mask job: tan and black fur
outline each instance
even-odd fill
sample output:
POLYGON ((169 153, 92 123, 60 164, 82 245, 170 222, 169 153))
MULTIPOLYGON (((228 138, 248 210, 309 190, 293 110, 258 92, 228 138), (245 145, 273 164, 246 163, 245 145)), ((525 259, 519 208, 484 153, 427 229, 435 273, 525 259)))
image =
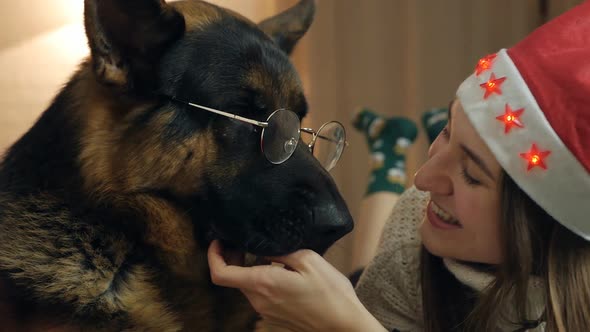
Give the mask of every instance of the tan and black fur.
POLYGON ((208 243, 216 237, 231 247, 257 255, 280 255, 305 247, 321 252, 352 229, 352 218, 330 177, 301 143, 288 162, 272 166, 261 153, 259 128, 174 102, 170 96, 264 121, 277 108, 289 108, 302 117, 307 113, 307 105, 297 74, 287 56, 312 22, 314 1, 306 0, 286 11, 257 25, 232 12, 198 0, 168 3, 158 0, 85 0, 85 22, 91 54, 31 129, 10 148, 0 165, 0 276, 7 301, 11 302, 17 320, 25 321, 39 317, 93 331, 250 331, 256 315, 239 292, 211 285, 205 256, 208 243))

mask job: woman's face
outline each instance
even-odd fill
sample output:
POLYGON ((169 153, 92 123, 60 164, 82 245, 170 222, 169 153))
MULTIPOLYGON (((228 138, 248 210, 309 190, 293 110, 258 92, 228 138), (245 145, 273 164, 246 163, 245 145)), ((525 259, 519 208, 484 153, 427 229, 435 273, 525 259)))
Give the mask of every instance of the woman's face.
POLYGON ((455 100, 450 107, 448 124, 430 147, 428 161, 420 168, 415 177, 415 184, 418 189, 430 192, 430 199, 423 222, 420 227, 422 242, 429 252, 437 256, 472 262, 498 264, 502 262, 502 254, 500 236, 500 184, 501 168, 492 153, 470 123, 459 101, 455 100))

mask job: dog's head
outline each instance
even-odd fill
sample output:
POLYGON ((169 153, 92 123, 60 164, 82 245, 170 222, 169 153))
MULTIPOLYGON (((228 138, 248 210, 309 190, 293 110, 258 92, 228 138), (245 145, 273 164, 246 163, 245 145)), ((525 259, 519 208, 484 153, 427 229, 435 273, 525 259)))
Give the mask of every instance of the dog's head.
POLYGON ((204 2, 189 0, 167 4, 162 0, 85 0, 85 24, 91 50, 91 69, 88 73, 97 84, 83 96, 93 101, 84 127, 80 158, 85 186, 98 194, 115 193, 120 196, 137 193, 154 195, 164 199, 189 214, 197 228, 243 250, 260 255, 280 255, 302 248, 309 248, 321 252, 352 229, 352 218, 329 173, 321 166, 301 140, 291 158, 280 164, 270 164, 261 151, 261 128, 177 102, 171 98, 195 103, 263 122, 274 110, 287 108, 302 118, 309 111, 300 81, 287 56, 311 24, 315 7, 312 0, 304 0, 292 8, 259 24, 255 24, 232 12, 204 2))

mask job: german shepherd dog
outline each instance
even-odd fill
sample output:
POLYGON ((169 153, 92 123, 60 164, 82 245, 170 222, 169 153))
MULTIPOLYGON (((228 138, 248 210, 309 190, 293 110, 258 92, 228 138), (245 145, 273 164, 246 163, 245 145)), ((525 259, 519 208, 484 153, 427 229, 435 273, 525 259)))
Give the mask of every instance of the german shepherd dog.
POLYGON ((251 331, 256 315, 239 291, 216 287, 210 282, 206 252, 211 239, 221 239, 225 245, 258 256, 282 255, 306 247, 321 253, 352 229, 352 218, 331 177, 303 144, 298 144, 292 157, 280 164, 271 164, 260 151, 261 128, 176 102, 175 98, 263 121, 276 109, 289 108, 301 118, 309 111, 300 81, 288 55, 313 21, 314 1, 304 0, 284 12, 256 24, 228 10, 196 0, 167 3, 163 0, 85 0, 85 26, 91 53, 31 129, 8 150, 0 166, 0 275, 4 288, 4 297, 15 309, 16 317, 22 321, 40 317, 94 331, 251 331))

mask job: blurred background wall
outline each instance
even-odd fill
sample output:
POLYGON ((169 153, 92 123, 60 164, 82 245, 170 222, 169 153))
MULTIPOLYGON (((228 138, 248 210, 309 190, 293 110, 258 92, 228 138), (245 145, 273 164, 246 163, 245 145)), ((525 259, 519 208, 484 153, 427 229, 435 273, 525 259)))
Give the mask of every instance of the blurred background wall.
MULTIPOLYGON (((540 24, 583 0, 317 0, 316 20, 295 51, 292 58, 302 77, 311 109, 305 125, 315 127, 328 120, 340 120, 347 128, 350 145, 333 175, 354 216, 357 215, 368 177, 368 150, 364 137, 351 128, 350 121, 357 107, 367 106, 386 116, 406 116, 418 122, 422 113, 429 108, 446 106, 463 79, 468 76, 480 57, 512 45, 540 24)), ((88 55, 82 21, 83 0, 0 0, 0 43, 0 154, 30 127, 83 58, 88 55)), ((294 4, 297 0, 209 0, 219 5, 231 8, 257 22, 294 4)), ((326 257, 343 272, 349 272, 350 242, 354 232, 331 249, 326 257)), ((426 157, 427 141, 425 132, 420 127, 420 134, 408 157, 408 174, 410 183, 417 167, 426 157)))

